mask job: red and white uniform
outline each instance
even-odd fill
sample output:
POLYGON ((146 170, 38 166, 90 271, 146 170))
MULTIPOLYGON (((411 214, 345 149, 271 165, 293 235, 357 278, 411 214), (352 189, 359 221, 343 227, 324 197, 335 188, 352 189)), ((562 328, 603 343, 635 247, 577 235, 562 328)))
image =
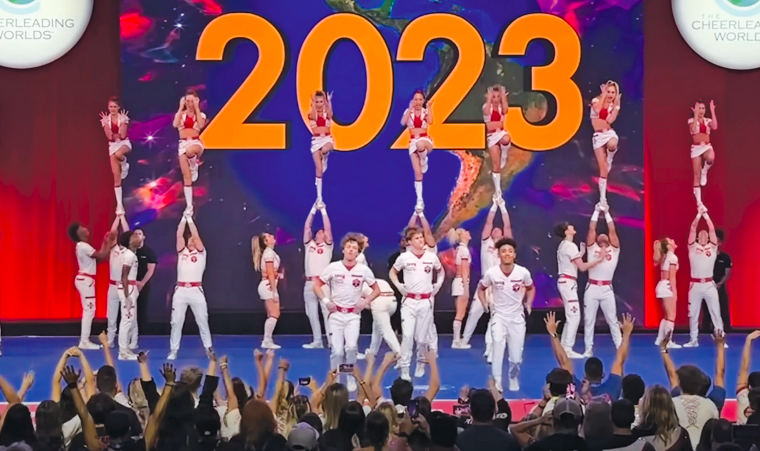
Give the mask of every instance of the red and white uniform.
MULTIPOLYGON (((615 130, 610 127, 600 132, 595 132, 592 137, 592 144, 594 149, 600 148, 606 145, 610 140, 619 138, 615 131, 615 130)), ((593 108, 601 101, 597 98, 593 98, 590 114, 590 119, 597 119, 606 120, 608 116, 610 116, 615 109, 619 109, 611 104, 605 108, 601 108, 598 112, 593 108)))
MULTIPOLYGON (((705 134, 710 135, 711 131, 710 124, 712 120, 706 117, 700 122, 695 122, 693 117, 688 119, 688 123, 691 135, 700 134, 705 134)), ((706 152, 712 149, 712 145, 708 142, 702 142, 700 143, 691 145, 691 158, 695 158, 700 156, 706 152)))
POLYGON ((363 284, 374 285, 376 281, 373 273, 366 265, 356 264, 348 268, 343 261, 337 261, 328 265, 318 278, 325 284, 329 286, 331 295, 330 300, 337 308, 336 312, 330 314, 328 320, 330 324, 331 336, 331 368, 336 371, 341 363, 355 364, 358 350, 358 342, 360 326, 361 312, 357 305, 361 301, 363 284))
POLYGON ((260 268, 261 266, 262 279, 258 287, 258 295, 262 301, 271 300, 275 298, 275 294, 273 291, 268 278, 267 277, 267 263, 272 263, 274 267, 274 271, 278 279, 280 278, 279 269, 281 260, 278 254, 271 248, 267 247, 262 254, 260 268))
POLYGON ((110 128, 110 129, 114 137, 109 143, 109 155, 115 154, 120 148, 125 147, 131 150, 132 146, 128 137, 123 140, 119 138, 120 129, 122 124, 128 124, 130 120, 127 115, 118 114, 115 120, 111 115, 102 121, 102 126, 110 128))
MULTIPOLYGON (((390 318, 397 310, 397 300, 393 291, 390 285, 387 281, 380 279, 376 280, 380 290, 380 295, 372 301, 370 305, 373 317, 373 328, 371 342, 369 349, 374 355, 377 355, 381 344, 381 339, 384 339, 393 352, 399 354, 401 353, 401 347, 391 325, 390 318)), ((372 290, 370 286, 365 284, 363 288, 362 296, 367 297, 371 294, 372 290)))
POLYGON ((690 286, 688 295, 689 309, 690 337, 691 341, 698 341, 698 323, 701 311, 702 299, 706 302, 708 311, 711 317, 715 330, 723 330, 723 321, 720 314, 719 295, 713 277, 713 271, 718 253, 717 245, 709 242, 703 246, 695 242, 688 245, 688 249, 690 265, 690 286))
MULTIPOLYGON (((311 152, 312 154, 321 150, 326 144, 330 143, 335 144, 334 140, 329 131, 327 133, 313 134, 311 141, 311 152)), ((318 113, 315 120, 310 120, 310 125, 312 129, 316 127, 331 127, 331 120, 327 117, 327 113, 325 112, 321 114, 318 113)))
POLYGON ((440 261, 435 253, 426 251, 419 257, 410 251, 401 254, 393 265, 394 269, 404 274, 404 288, 407 294, 402 300, 401 312, 403 337, 401 347, 401 357, 399 361, 399 368, 408 368, 411 362, 412 350, 416 341, 420 350, 423 345, 431 346, 431 330, 433 326, 433 300, 434 293, 433 274, 442 268, 440 261))
MULTIPOLYGON (((181 120, 178 130, 187 129, 194 129, 199 132, 202 130, 197 119, 194 115, 189 115, 186 111, 181 114, 181 120)), ((193 138, 185 138, 179 140, 178 153, 180 155, 184 155, 189 147, 195 145, 200 146, 202 150, 204 147, 202 141, 197 137, 193 138)), ((205 113, 201 113, 201 117, 205 120, 207 116, 205 113)))
MULTIPOLYGON (((325 333, 330 341, 330 331, 328 318, 329 313, 324 305, 323 306, 313 290, 313 282, 327 267, 330 263, 332 259, 334 247, 333 243, 328 244, 324 242, 317 244, 313 239, 305 244, 305 279, 304 292, 305 310, 312 329, 314 343, 321 343, 322 332, 319 317, 319 311, 321 306, 323 320, 325 325, 325 333)), ((325 296, 330 297, 329 287, 323 286, 322 288, 325 296)))
POLYGON ((125 249, 122 245, 116 244, 111 249, 109 256, 109 285, 107 297, 107 335, 109 346, 114 342, 116 336, 118 315, 120 308, 120 300, 118 292, 118 284, 121 279, 123 266, 122 261, 122 255, 125 249))
MULTIPOLYGON (((588 280, 584 296, 584 326, 585 348, 587 352, 593 348, 594 330, 598 311, 600 307, 610 330, 610 334, 617 349, 623 341, 616 312, 616 302, 612 282, 617 265, 619 261, 620 249, 610 245, 603 261, 595 266, 588 269, 588 280)), ((589 259, 596 261, 601 257, 603 250, 597 243, 593 243, 588 249, 589 259)))
POLYGON ((581 257, 582 255, 577 245, 572 241, 566 240, 562 240, 559 245, 557 251, 558 276, 557 283, 558 291, 563 302, 566 318, 566 324, 562 332, 561 343, 565 349, 572 349, 575 343, 577 331, 580 323, 581 317, 579 299, 577 289, 578 268, 573 261, 581 257))
MULTIPOLYGON (((471 263, 471 255, 467 245, 459 244, 456 250, 455 264, 458 272, 461 265, 466 265, 469 267, 471 263)), ((469 288, 464 286, 463 279, 461 274, 457 274, 452 282, 451 291, 452 296, 456 297, 464 295, 469 288)))
POLYGON ((174 352, 179 350, 187 308, 190 307, 196 320, 204 349, 212 348, 212 340, 208 322, 208 312, 207 303, 202 286, 202 281, 206 266, 207 253, 205 249, 201 251, 185 248, 178 253, 177 274, 177 285, 174 292, 172 303, 170 350, 174 352))
POLYGON ((492 374, 495 379, 500 382, 502 377, 504 354, 508 344, 510 371, 509 375, 510 379, 517 379, 522 358, 526 329, 524 310, 524 302, 526 289, 533 286, 531 274, 525 267, 515 264, 509 274, 505 274, 500 266, 489 269, 484 275, 480 283, 483 288, 492 288, 493 300, 491 307, 492 322, 491 329, 493 342, 492 367, 492 374))
POLYGON ((134 252, 129 249, 125 248, 121 256, 122 262, 122 267, 129 267, 128 280, 128 286, 129 298, 125 296, 121 275, 117 284, 119 298, 121 303, 121 319, 119 327, 118 341, 120 352, 126 352, 132 343, 136 349, 137 340, 130 340, 137 335, 136 307, 139 291, 136 287, 138 266, 138 259, 134 252))
MULTIPOLYGON (((656 286, 656 296, 658 299, 662 299, 674 296, 674 293, 669 280, 665 279, 661 279, 656 286)), ((669 251, 666 255, 660 267, 660 272, 669 272, 671 267, 674 266, 677 270, 679 266, 678 262, 678 258, 674 253, 669 251)))
POLYGON ((75 278, 75 286, 79 292, 83 310, 82 317, 80 340, 83 344, 90 341, 91 327, 95 314, 96 310, 95 280, 97 263, 94 257, 95 249, 89 244, 80 240, 75 246, 75 250, 78 266, 78 272, 75 278))
MULTIPOLYGON (((468 344, 477 326, 479 320, 485 311, 482 303, 480 300, 478 292, 476 291, 474 299, 470 306, 470 308, 463 332, 463 343, 468 344)), ((481 267, 481 278, 489 269, 499 265, 499 256, 493 239, 489 237, 481 241, 480 257, 481 267)), ((485 337, 487 349, 490 349, 492 340, 491 333, 491 323, 489 322, 485 337)), ((487 302, 490 306, 492 302, 492 291, 490 288, 486 290, 487 302)))
MULTIPOLYGON (((417 143, 421 141, 427 142, 433 147, 433 139, 428 135, 427 131, 429 124, 425 121, 428 113, 427 109, 422 108, 420 113, 418 114, 413 111, 409 112, 409 117, 406 125, 410 132, 410 137, 409 154, 411 155, 417 151, 417 143), (416 135, 412 134, 412 129, 423 129, 423 133, 416 135)), ((423 166, 423 172, 427 172, 424 169, 426 169, 424 165, 423 166)), ((405 114, 410 110, 408 109, 403 113, 405 114)))
MULTIPOLYGON (((505 136, 510 136, 508 131, 504 127, 504 120, 505 122, 507 112, 503 111, 502 105, 500 104, 495 107, 491 102, 487 107, 489 113, 484 115, 484 122, 502 122, 502 127, 494 131, 487 130, 487 147, 489 148, 499 144, 504 137, 505 136)), ((507 157, 507 152, 511 145, 511 143, 506 146, 503 146, 501 150, 501 162, 500 167, 504 167, 507 157)))

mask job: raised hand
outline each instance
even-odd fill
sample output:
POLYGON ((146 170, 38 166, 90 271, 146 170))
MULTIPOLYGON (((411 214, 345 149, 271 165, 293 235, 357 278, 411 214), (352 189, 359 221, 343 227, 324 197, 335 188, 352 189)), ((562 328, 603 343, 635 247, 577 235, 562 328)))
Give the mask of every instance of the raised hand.
POLYGON ((555 312, 549 312, 546 317, 545 320, 547 332, 550 334, 555 335, 557 332, 558 327, 561 321, 557 321, 555 317, 555 312))
POLYGON ((256 362, 260 363, 263 361, 264 355, 259 349, 255 349, 254 352, 254 357, 256 362))
POLYGON ((754 331, 747 336, 746 341, 750 342, 756 340, 754 339, 760 338, 760 330, 755 330, 757 331, 754 331))
POLYGON ((162 368, 160 372, 164 378, 167 384, 170 383, 174 383, 176 379, 176 373, 174 367, 169 363, 164 363, 162 368))
POLYGON ((715 112, 714 111, 716 107, 716 106, 713 100, 711 100, 710 103, 710 107, 711 111, 715 112))
POLYGON ((627 313, 623 315, 623 320, 620 326, 621 328, 622 333, 625 334, 630 335, 634 328, 634 323, 635 319, 629 314, 627 314, 627 313))
POLYGON ((81 356, 81 350, 77 347, 73 347, 68 350, 68 352, 69 356, 73 357, 77 357, 77 358, 81 356))
POLYGON ((222 356, 219 360, 219 362, 221 365, 225 365, 228 364, 228 356, 224 355, 226 356, 222 356))
POLYGON ((288 360, 280 358, 282 359, 279 360, 278 367, 280 370, 289 371, 290 367, 290 364, 288 360))
POLYGON ((210 361, 212 361, 216 362, 217 360, 217 358, 213 349, 209 349, 208 352, 208 357, 210 361))
POLYGON ((183 95, 180 99, 179 104, 179 108, 180 110, 184 108, 186 105, 186 97, 184 96, 183 95))
POLYGON ((108 340, 107 335, 105 331, 102 331, 98 336, 99 341, 104 347, 108 346, 108 340))
POLYGON ((70 385, 77 383, 81 374, 81 370, 74 371, 73 366, 67 366, 62 370, 61 375, 65 382, 70 385))
POLYGON ((427 101, 427 109, 432 109, 434 101, 432 100, 434 99, 431 99, 427 101))
POLYGON ((716 330, 713 335, 714 340, 716 345, 720 348, 724 347, 725 341, 725 335, 724 331, 720 330, 716 330))
POLYGON ((600 88, 601 94, 604 94, 606 90, 607 86, 607 84, 604 84, 600 85, 600 88))
POLYGON ((24 387, 28 388, 32 386, 35 380, 35 373, 34 371, 30 371, 26 373, 25 373, 23 378, 22 387, 24 387))
POLYGON ((108 125, 109 118, 109 114, 104 112, 101 112, 100 115, 100 122, 103 127, 107 127, 108 125))
POLYGON ((137 358, 138 363, 142 364, 147 362, 148 356, 148 351, 140 351, 138 354, 138 360, 137 358))

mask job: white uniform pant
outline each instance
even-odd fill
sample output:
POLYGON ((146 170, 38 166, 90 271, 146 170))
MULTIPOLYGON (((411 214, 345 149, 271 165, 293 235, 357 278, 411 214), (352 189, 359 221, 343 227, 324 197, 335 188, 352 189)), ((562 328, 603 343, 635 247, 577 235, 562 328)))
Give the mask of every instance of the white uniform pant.
POLYGON ((331 352, 330 361, 332 370, 338 370, 341 363, 351 364, 355 364, 358 350, 358 343, 360 328, 360 323, 361 315, 358 313, 346 313, 336 312, 330 314, 328 320, 331 333, 331 352))
POLYGON ((401 310, 402 328, 401 358, 399 360, 399 368, 409 368, 411 363, 413 348, 415 342, 417 343, 418 351, 418 360, 420 355, 425 348, 432 349, 433 327, 433 308, 431 299, 419 299, 403 298, 401 310))
POLYGON ((617 349, 621 345, 622 337, 619 323, 616 312, 616 306, 615 295, 611 285, 603 285, 587 284, 584 296, 584 330, 585 346, 586 350, 593 348, 594 334, 594 329, 596 321, 597 313, 600 307, 609 327, 613 342, 617 349))
POLYGON ((202 287, 187 287, 177 286, 175 290, 172 301, 171 327, 170 344, 170 350, 175 351, 179 350, 186 313, 188 306, 192 311, 197 324, 204 349, 212 348, 212 340, 208 322, 208 313, 207 304, 202 287))
MULTIPOLYGON (((304 292, 305 310, 310 323, 313 335, 313 342, 321 342, 322 338, 322 331, 319 319, 320 306, 325 327, 325 332, 329 344, 331 344, 330 332, 330 328, 328 319, 329 313, 326 307, 317 297, 313 290, 313 281, 307 280, 304 286, 304 292)), ((322 290, 326 297, 330 297, 329 285, 323 285, 322 290)))
MULTIPOLYGON (((438 340, 437 327, 434 321, 434 315, 435 314, 431 313, 430 324, 428 331, 428 338, 423 347, 418 341, 417 346, 417 362, 425 362, 424 354, 427 349, 433 352, 437 355, 438 349, 438 340)), ((434 310, 435 298, 431 297, 430 299, 431 309, 434 310)))
POLYGON ((509 373, 510 378, 517 378, 522 360, 526 329, 526 324, 524 315, 506 316, 496 314, 491 317, 491 329, 493 345, 492 375, 496 380, 501 380, 503 368, 503 363, 505 351, 508 345, 509 373))
POLYGON ((85 342, 90 341, 91 329, 92 323, 95 315, 96 309, 95 279, 89 276, 77 275, 75 279, 75 286, 79 292, 82 306, 82 316, 81 325, 80 342, 85 342))
POLYGON ((373 319, 373 328, 371 342, 369 349, 374 355, 378 355, 378 352, 381 345, 381 339, 385 340, 392 352, 399 354, 401 353, 401 347, 395 333, 392 328, 390 318, 395 312, 397 308, 397 302, 395 297, 391 296, 380 296, 372 301, 371 308, 373 319))
POLYGON ((724 325, 720 314, 719 297, 714 282, 691 282, 688 297, 689 307, 690 340, 697 341, 699 331, 698 325, 701 309, 702 300, 704 299, 715 330, 723 330, 724 325))
POLYGON ((118 322, 117 322, 120 309, 120 300, 117 285, 110 283, 107 296, 107 339, 109 345, 113 344, 116 336, 118 322))
MULTIPOLYGON (((474 332, 481 317, 485 311, 484 307, 479 297, 479 291, 476 291, 474 298, 471 304, 463 334, 463 343, 469 343, 474 332)), ((490 347, 492 343, 491 322, 489 321, 485 337, 486 348, 490 347)), ((491 288, 486 288, 486 295, 489 299, 491 296, 491 288)))
POLYGON ((562 334, 561 341, 563 348, 572 349, 575 344, 577 332, 581 320, 580 305, 578 300, 577 285, 577 280, 560 277, 557 283, 559 293, 564 305, 565 315, 566 319, 562 334))
POLYGON ((120 352, 124 352, 128 350, 137 348, 138 338, 138 327, 136 318, 137 304, 137 299, 139 295, 139 291, 133 284, 129 288, 129 308, 127 308, 127 300, 122 286, 118 288, 118 294, 121 304, 121 320, 119 326, 118 342, 120 352))

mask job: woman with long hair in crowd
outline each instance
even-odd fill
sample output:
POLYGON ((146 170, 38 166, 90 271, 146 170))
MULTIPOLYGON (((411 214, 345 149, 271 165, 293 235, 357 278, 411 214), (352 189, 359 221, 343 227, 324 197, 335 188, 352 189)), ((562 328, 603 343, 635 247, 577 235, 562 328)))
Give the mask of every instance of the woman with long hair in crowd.
POLYGON ((431 110, 432 106, 432 101, 427 101, 427 108, 425 108, 426 97, 422 90, 416 90, 408 107, 404 113, 401 122, 409 130, 410 136, 409 152, 415 176, 415 189, 417 200, 415 209, 419 212, 424 211, 423 188, 423 174, 427 172, 428 166, 428 155, 433 149, 433 141, 427 132, 429 125, 433 123, 433 118, 431 110))
POLYGON ((207 118, 205 113, 201 112, 200 100, 196 91, 189 88, 179 102, 179 107, 174 117, 173 126, 179 130, 179 143, 178 147, 179 163, 183 178, 183 191, 186 203, 185 214, 193 216, 193 191, 192 186, 198 177, 199 160, 203 153, 204 147, 200 139, 201 130, 205 127, 207 118))
POLYGON ((118 97, 112 96, 108 102, 108 113, 100 112, 100 123, 109 142, 109 149, 110 163, 114 180, 114 190, 117 204, 116 215, 124 215, 125 211, 123 206, 122 187, 122 181, 127 177, 129 170, 129 165, 125 156, 133 149, 131 143, 127 136, 129 120, 128 113, 121 108, 121 104, 118 97))
POLYGON ((277 451, 284 450, 286 445, 286 441, 284 437, 277 433, 277 425, 272 410, 264 401, 252 399, 246 403, 243 409, 240 427, 240 433, 231 439, 224 448, 225 450, 244 451, 277 451))
POLYGON ((717 130, 718 124, 714 102, 710 100, 710 107, 711 117, 705 117, 706 105, 701 99, 696 102, 692 108, 693 115, 689 118, 688 123, 690 133, 692 138, 691 155, 693 178, 693 192, 698 207, 702 210, 703 206, 701 195, 701 187, 706 186, 707 182, 707 173, 714 163, 715 157, 715 153, 710 141, 710 135, 712 130, 717 130))
POLYGON ((511 137, 509 133, 505 128, 505 122, 509 108, 508 97, 508 93, 504 86, 498 84, 488 87, 486 95, 486 101, 483 107, 483 115, 487 131, 487 146, 492 165, 492 178, 494 186, 494 200, 502 198, 501 181, 501 172, 505 167, 509 150, 511 146, 511 137))
POLYGON ((278 281, 280 277, 279 271, 281 260, 277 253, 273 250, 276 243, 274 235, 266 232, 253 237, 252 242, 253 265, 256 271, 261 272, 262 279, 258 287, 258 293, 260 298, 265 304, 267 315, 267 320, 265 321, 264 334, 261 347, 267 349, 278 349, 281 347, 273 342, 273 333, 280 315, 280 301, 278 291, 278 281))
POLYGON ((349 394, 344 384, 338 383, 334 383, 328 387, 321 405, 322 406, 324 429, 326 431, 337 428, 340 414, 343 408, 349 401, 349 394))
POLYGON ((23 404, 17 403, 9 406, 3 415, 3 423, 0 429, 0 447, 9 447, 14 444, 23 443, 34 449, 38 444, 29 408, 23 404))
POLYGON ((39 404, 35 412, 36 434, 38 444, 46 451, 61 451, 65 449, 64 444, 61 417, 61 410, 59 406, 55 401, 47 400, 39 404))
POLYGON ((677 293, 676 288, 676 275, 678 268, 678 259, 674 252, 677 247, 675 241, 671 238, 667 237, 654 242, 653 254, 653 258, 655 266, 659 266, 660 272, 660 279, 656 286, 656 297, 661 300, 664 314, 660 324, 657 338, 655 343, 658 347, 663 339, 668 339, 667 347, 675 349, 681 348, 681 345, 676 344, 670 339, 674 329, 674 323, 676 316, 677 293))
POLYGON ((469 290, 471 259, 471 255, 468 247, 471 237, 470 233, 466 230, 462 228, 449 230, 447 237, 450 245, 455 249, 455 276, 452 282, 451 289, 451 293, 455 300, 455 306, 456 310, 455 317, 453 324, 453 334, 452 349, 467 349, 472 346, 463 343, 461 334, 462 322, 466 313, 469 299, 469 290))
POLYGON ((618 149, 619 137, 611 126, 617 118, 621 107, 620 103, 621 97, 619 85, 612 80, 602 85, 600 94, 592 100, 590 112, 591 124, 594 130, 592 141, 594 151, 599 168, 599 178, 598 182, 600 195, 600 203, 607 207, 607 181, 614 157, 618 149))
POLYGON ((368 414, 365 421, 364 430, 364 448, 360 448, 360 451, 388 451, 388 443, 391 436, 389 422, 386 416, 382 413, 376 410, 368 414))
POLYGON ((328 158, 335 145, 334 139, 330 132, 333 114, 332 105, 332 95, 321 91, 316 91, 311 98, 311 108, 309 114, 310 127, 312 132, 311 147, 312 156, 315 164, 316 176, 315 182, 317 195, 316 204, 317 210, 323 205, 322 195, 322 178, 327 169, 328 158))
POLYGON ((650 445, 657 451, 692 451, 691 443, 688 432, 680 426, 678 416, 671 395, 666 388, 659 385, 654 385, 647 390, 641 401, 640 424, 632 430, 634 435, 645 438, 650 445))

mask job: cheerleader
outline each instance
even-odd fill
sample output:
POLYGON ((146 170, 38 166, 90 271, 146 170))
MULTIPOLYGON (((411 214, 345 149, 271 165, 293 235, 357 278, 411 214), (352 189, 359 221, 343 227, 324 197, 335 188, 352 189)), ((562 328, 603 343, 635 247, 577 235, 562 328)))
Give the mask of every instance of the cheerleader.
POLYGON ((618 136, 611 125, 617 118, 620 111, 621 94, 617 82, 609 81, 601 86, 601 93, 592 100, 590 115, 592 125, 594 132, 592 139, 594 151, 600 171, 598 183, 600 195, 600 202, 603 206, 607 205, 606 191, 607 187, 607 180, 614 156, 618 148, 618 136))
POLYGON ((468 245, 471 238, 470 234, 466 229, 459 228, 457 229, 451 229, 448 234, 448 241, 453 248, 456 244, 456 256, 455 260, 456 274, 451 287, 451 293, 455 298, 456 315, 453 324, 453 334, 452 349, 467 349, 463 344, 461 333, 462 324, 467 308, 469 297, 469 288, 471 257, 468 245))
POLYGON ((200 133, 206 124, 206 115, 201 111, 199 98, 195 90, 188 89, 185 96, 180 99, 179 108, 174 117, 173 126, 179 130, 179 143, 178 148, 179 162, 183 177, 183 190, 186 203, 185 215, 193 216, 193 196, 192 183, 196 181, 198 177, 199 160, 204 150, 203 143, 199 140, 200 133))
POLYGON ((314 160, 316 172, 316 180, 315 182, 317 194, 316 203, 318 210, 322 204, 322 177, 327 168, 328 158, 329 154, 334 148, 334 140, 330 133, 333 112, 331 101, 332 95, 317 90, 312 96, 311 101, 311 109, 309 113, 310 126, 312 131, 311 150, 312 156, 314 160))
POLYGON ((483 106, 483 115, 487 130, 487 140, 488 150, 492 163, 492 177, 494 185, 494 199, 502 198, 501 183, 501 170, 505 168, 509 148, 511 147, 511 138, 508 132, 505 128, 505 121, 509 106, 508 101, 508 93, 503 86, 497 84, 488 88, 486 96, 486 102, 483 106))
POLYGON ((365 255, 365 251, 369 246, 369 239, 367 235, 361 234, 357 234, 360 239, 362 240, 360 244, 360 253, 357 257, 357 263, 363 264, 369 266, 365 255))
POLYGON ((110 163, 114 179, 114 190, 117 204, 116 215, 124 215, 124 210, 122 196, 122 181, 127 177, 130 167, 125 156, 133 149, 131 143, 127 136, 129 120, 128 113, 122 109, 119 99, 114 96, 109 99, 108 104, 108 113, 100 112, 100 122, 102 127, 109 142, 109 149, 110 163))
POLYGON ((280 346, 275 344, 272 337, 275 328, 280 314, 280 301, 277 288, 278 280, 281 276, 279 272, 281 259, 274 250, 276 242, 275 237, 271 234, 265 232, 252 238, 252 246, 253 262, 255 270, 262 273, 262 279, 258 287, 258 293, 260 298, 265 304, 267 315, 267 320, 265 321, 264 334, 261 347, 265 349, 280 349, 280 346))
POLYGON ((428 155, 433 149, 433 143, 432 139, 427 132, 429 125, 433 123, 432 110, 433 105, 432 101, 427 102, 427 108, 425 108, 425 94, 420 90, 416 90, 409 106, 405 111, 401 121, 402 125, 406 126, 410 133, 410 139, 409 152, 415 176, 415 189, 417 200, 415 210, 421 213, 424 209, 422 175, 427 172, 428 166, 428 155))
POLYGON ((670 339, 674 329, 674 322, 676 315, 676 311, 677 295, 675 290, 676 286, 676 275, 678 268, 678 259, 674 252, 677 246, 674 240, 666 237, 661 240, 654 241, 654 250, 653 257, 655 265, 660 266, 660 280, 656 286, 656 297, 661 300, 664 312, 664 316, 660 323, 658 334, 655 345, 659 346, 664 339, 669 338, 667 348, 677 349, 682 347, 670 339))
POLYGON ((715 157, 715 153, 710 141, 710 135, 712 130, 717 130, 718 124, 714 101, 710 101, 711 118, 705 117, 706 108, 705 103, 700 100, 692 107, 693 117, 689 118, 688 122, 690 133, 692 137, 691 155, 693 174, 693 192, 698 207, 702 210, 703 206, 701 195, 701 187, 707 185, 707 174, 714 162, 715 157))

